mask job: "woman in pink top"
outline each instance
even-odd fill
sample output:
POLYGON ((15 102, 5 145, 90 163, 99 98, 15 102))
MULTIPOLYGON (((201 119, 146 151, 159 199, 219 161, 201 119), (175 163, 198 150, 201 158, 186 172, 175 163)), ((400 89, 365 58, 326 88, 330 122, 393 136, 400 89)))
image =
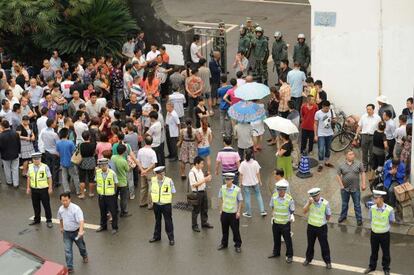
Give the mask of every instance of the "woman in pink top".
POLYGON ((108 137, 106 133, 107 132, 101 132, 100 135, 100 141, 97 142, 96 149, 96 153, 98 157, 98 159, 103 158, 103 152, 106 151, 112 151, 112 145, 109 141, 108 143, 108 137))

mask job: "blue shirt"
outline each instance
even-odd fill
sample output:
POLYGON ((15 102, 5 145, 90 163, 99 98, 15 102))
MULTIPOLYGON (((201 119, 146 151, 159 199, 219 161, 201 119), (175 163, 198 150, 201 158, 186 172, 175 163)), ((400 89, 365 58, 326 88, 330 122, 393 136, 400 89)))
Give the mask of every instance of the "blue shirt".
POLYGON ((295 98, 298 98, 302 96, 303 88, 303 83, 306 79, 306 77, 305 73, 297 69, 295 69, 288 72, 287 77, 287 82, 291 87, 291 96, 295 98))
POLYGON ((228 90, 232 88, 231 84, 226 86, 220 87, 217 92, 217 94, 220 99, 220 110, 226 111, 228 110, 230 106, 227 102, 223 100, 224 95, 226 94, 228 90))
POLYGON ((390 159, 385 162, 384 167, 384 188, 385 186, 388 190, 389 189, 393 182, 398 182, 396 183, 401 184, 404 182, 405 172, 405 164, 401 161, 397 168, 397 173, 393 176, 390 172, 392 168, 392 160, 390 159))
POLYGON ((60 162, 61 166, 67 168, 72 167, 72 165, 71 158, 76 148, 73 142, 69 140, 61 140, 57 142, 56 149, 59 154, 60 158, 60 162))
POLYGON ((220 64, 214 59, 209 62, 209 68, 211 73, 211 77, 212 83, 220 84, 221 69, 220 64))

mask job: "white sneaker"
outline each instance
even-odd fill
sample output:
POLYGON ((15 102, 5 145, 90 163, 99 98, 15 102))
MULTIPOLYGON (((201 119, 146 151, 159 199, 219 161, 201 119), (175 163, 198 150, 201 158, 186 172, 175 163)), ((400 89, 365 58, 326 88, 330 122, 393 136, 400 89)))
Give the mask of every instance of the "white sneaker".
POLYGON ((135 194, 130 194, 130 200, 134 200, 135 198, 135 194))
POLYGON ((245 211, 242 215, 247 218, 251 218, 252 216, 246 212, 245 211))
POLYGON ((260 213, 262 217, 263 216, 267 216, 267 212, 265 211, 260 213))

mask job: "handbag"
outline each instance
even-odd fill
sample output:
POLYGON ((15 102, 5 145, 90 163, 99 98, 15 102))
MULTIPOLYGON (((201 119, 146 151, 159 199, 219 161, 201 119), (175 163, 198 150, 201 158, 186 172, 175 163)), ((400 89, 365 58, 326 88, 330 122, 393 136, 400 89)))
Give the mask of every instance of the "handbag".
POLYGON ((82 157, 80 151, 80 145, 78 145, 75 150, 71 158, 71 162, 76 165, 80 165, 80 164, 82 161, 82 157))
MULTIPOLYGON (((192 192, 190 189, 190 183, 188 178, 187 188, 187 192, 186 196, 188 204, 195 206, 199 205, 199 202, 198 193, 192 192)), ((195 173, 193 172, 191 173, 193 173, 197 183, 197 181, 198 181, 195 173)), ((196 187, 197 192, 198 191, 198 187, 196 187)))

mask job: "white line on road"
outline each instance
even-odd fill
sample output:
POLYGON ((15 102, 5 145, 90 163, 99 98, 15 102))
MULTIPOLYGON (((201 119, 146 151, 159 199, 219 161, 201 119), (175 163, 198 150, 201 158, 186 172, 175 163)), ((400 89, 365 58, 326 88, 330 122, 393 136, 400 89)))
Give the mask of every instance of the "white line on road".
POLYGON ((287 5, 305 6, 310 6, 310 4, 309 3, 293 2, 278 1, 264 0, 238 0, 244 2, 262 3, 278 4, 287 5))
MULTIPOLYGON (((358 267, 341 264, 332 263, 332 268, 335 269, 346 271, 363 274, 365 270, 365 268, 358 267)), ((325 262, 316 260, 312 260, 311 265, 325 267, 325 262)), ((305 259, 305 258, 293 256, 293 261, 299 263, 303 263, 305 259)), ((378 275, 383 274, 383 271, 375 271, 368 274, 374 275, 378 275)), ((391 275, 399 275, 401 274, 395 273, 391 273, 391 275)))
MULTIPOLYGON (((95 230, 99 228, 101 226, 92 224, 85 223, 84 226, 84 228, 95 230)), ((60 221, 57 219, 52 218, 52 223, 55 224, 60 224, 60 221)), ((45 217, 41 217, 41 222, 46 222, 46 218, 45 217)), ((34 216, 33 216, 28 219, 30 220, 34 220, 34 216)))

